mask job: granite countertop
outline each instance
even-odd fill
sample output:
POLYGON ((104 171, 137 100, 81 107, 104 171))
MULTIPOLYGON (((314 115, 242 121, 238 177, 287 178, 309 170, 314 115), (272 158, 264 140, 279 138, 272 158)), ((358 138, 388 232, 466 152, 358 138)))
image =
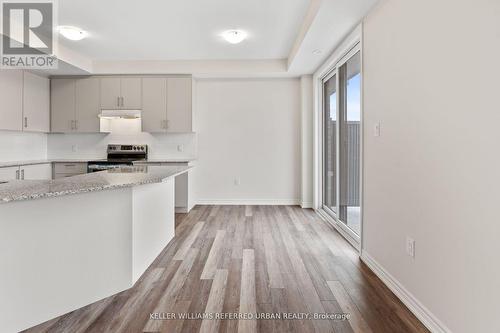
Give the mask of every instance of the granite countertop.
POLYGON ((155 158, 151 159, 134 161, 134 164, 147 163, 182 163, 180 162, 188 163, 196 160, 196 158, 192 157, 189 157, 185 158, 155 158))
MULTIPOLYGON (((47 164, 60 162, 61 163, 88 163, 86 162, 93 160, 91 159, 78 159, 74 158, 76 159, 54 159, 30 160, 18 161, 0 162, 0 167, 22 166, 27 165, 47 164)), ((96 159, 94 160, 98 160, 100 159, 96 159)))
MULTIPOLYGON (((0 162, 0 167, 8 167, 26 165, 31 165, 53 163, 86 163, 90 161, 106 160, 106 158, 98 157, 100 158, 90 158, 80 159, 76 158, 70 159, 52 159, 32 160, 16 161, 0 162)), ((166 158, 150 159, 143 161, 138 161, 134 163, 178 163, 183 162, 188 163, 197 159, 193 157, 181 158, 174 157, 176 158, 166 158)))
POLYGON ((163 180, 183 173, 193 167, 190 166, 129 166, 98 172, 80 175, 54 180, 20 180, 10 181, 6 183, 0 184, 0 204, 15 201, 31 200, 43 198, 48 198, 74 194, 106 190, 116 189, 141 185, 146 184, 159 183, 163 180))

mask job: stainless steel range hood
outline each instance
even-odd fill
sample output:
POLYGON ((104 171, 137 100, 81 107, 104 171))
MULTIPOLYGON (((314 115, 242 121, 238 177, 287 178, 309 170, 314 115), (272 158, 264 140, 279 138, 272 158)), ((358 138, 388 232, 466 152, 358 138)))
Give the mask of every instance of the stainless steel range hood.
POLYGON ((100 131, 103 133, 117 133, 126 134, 139 133, 142 131, 142 127, 141 110, 102 110, 99 115, 100 121, 100 131))
POLYGON ((141 117, 141 110, 101 110, 101 114, 99 114, 100 119, 101 118, 110 119, 140 119, 141 117))

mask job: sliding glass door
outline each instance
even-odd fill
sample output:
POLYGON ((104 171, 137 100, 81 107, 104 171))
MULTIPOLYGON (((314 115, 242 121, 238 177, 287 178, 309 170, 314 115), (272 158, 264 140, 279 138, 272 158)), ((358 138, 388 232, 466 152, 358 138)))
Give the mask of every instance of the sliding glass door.
POLYGON ((336 66, 332 73, 323 80, 323 208, 328 213, 340 224, 356 235, 360 236, 361 224, 361 141, 361 70, 360 51, 353 52, 336 66))
POLYGON ((324 147, 324 175, 323 198, 324 208, 334 215, 337 211, 337 175, 336 171, 337 167, 337 94, 336 84, 337 76, 333 75, 324 82, 324 87, 323 91, 324 97, 324 147))

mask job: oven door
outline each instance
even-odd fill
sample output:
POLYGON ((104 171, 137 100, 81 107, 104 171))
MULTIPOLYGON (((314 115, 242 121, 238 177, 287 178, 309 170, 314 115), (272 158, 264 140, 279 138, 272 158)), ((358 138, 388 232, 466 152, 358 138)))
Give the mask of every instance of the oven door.
POLYGON ((87 166, 87 172, 90 173, 108 170, 125 166, 127 166, 130 164, 122 163, 108 163, 104 162, 96 163, 89 162, 87 166))

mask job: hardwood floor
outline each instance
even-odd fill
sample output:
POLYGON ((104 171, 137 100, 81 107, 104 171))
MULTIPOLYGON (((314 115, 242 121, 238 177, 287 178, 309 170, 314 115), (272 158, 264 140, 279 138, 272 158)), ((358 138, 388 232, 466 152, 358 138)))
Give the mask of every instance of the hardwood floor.
POLYGON ((148 270, 131 289, 49 321, 25 332, 277 332, 428 332, 425 328, 358 258, 355 250, 312 211, 290 206, 197 206, 188 214, 177 214, 176 236, 148 270), (237 320, 238 314, 289 314, 294 320, 248 318, 237 320), (323 314, 349 314, 349 320, 309 320, 302 315, 323 314), (224 314, 227 319, 209 318, 207 314, 224 314), (180 319, 178 314, 186 313, 197 319, 180 319), (176 314, 176 318, 168 318, 170 313, 176 314))

